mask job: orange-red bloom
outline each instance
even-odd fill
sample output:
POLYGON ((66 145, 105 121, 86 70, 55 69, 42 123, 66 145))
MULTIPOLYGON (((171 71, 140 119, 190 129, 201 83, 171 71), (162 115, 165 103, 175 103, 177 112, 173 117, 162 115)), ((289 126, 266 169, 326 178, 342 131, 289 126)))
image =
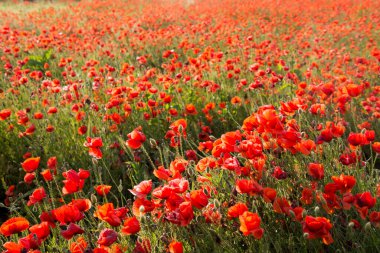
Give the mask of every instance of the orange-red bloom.
POLYGON ((116 227, 120 225, 122 223, 122 219, 126 216, 127 209, 123 207, 116 209, 114 207, 113 203, 107 203, 101 206, 98 206, 96 212, 94 213, 94 217, 96 217, 108 223, 112 226, 116 227))
POLYGON ((74 223, 70 223, 66 229, 61 231, 61 235, 67 240, 69 240, 74 236, 78 234, 80 234, 84 233, 84 230, 78 225, 74 223))
POLYGON ((87 141, 88 142, 84 143, 84 146, 89 148, 89 155, 90 155, 96 159, 101 159, 102 157, 102 153, 100 148, 103 146, 102 138, 98 137, 93 138, 87 137, 87 141))
POLYGON ((333 241, 332 237, 329 231, 333 228, 329 220, 323 217, 318 217, 306 216, 304 221, 303 224, 303 233, 307 233, 308 239, 312 239, 321 238, 323 239, 323 243, 327 245, 331 244, 333 241))
POLYGON ((10 109, 4 109, 0 111, 0 121, 2 121, 8 118, 9 116, 10 118, 11 113, 12 113, 10 109))
POLYGON ((66 179, 67 180, 63 180, 64 186, 62 190, 62 191, 64 195, 69 194, 71 194, 81 190, 84 186, 85 181, 90 175, 89 171, 85 170, 79 169, 79 172, 73 171, 75 170, 70 170, 62 173, 62 174, 66 179))
POLYGON ((41 222, 40 224, 36 224, 36 225, 30 227, 29 230, 32 233, 36 234, 38 238, 39 239, 43 240, 47 238, 50 234, 50 227, 48 222, 41 222))
POLYGON ((27 159, 21 164, 23 169, 28 173, 32 173, 33 172, 38 168, 40 161, 40 157, 32 157, 34 158, 29 158, 27 159))
POLYGON ((62 225, 70 223, 74 223, 81 220, 84 216, 83 215, 76 206, 72 205, 68 204, 70 205, 64 205, 53 210, 52 211, 52 216, 53 216, 55 220, 59 221, 62 225))
POLYGON ((208 204, 208 198, 209 198, 204 192, 204 190, 200 189, 198 190, 194 190, 190 192, 190 194, 191 204, 195 207, 199 209, 203 208, 204 207, 208 204))
POLYGON ((96 191, 99 196, 103 196, 107 195, 110 191, 112 187, 113 186, 105 185, 98 185, 94 187, 96 191))
POLYGON ((324 168, 322 164, 316 163, 309 163, 308 167, 308 171, 310 176, 317 180, 320 180, 324 178, 324 168))
POLYGON ((227 214, 229 219, 236 218, 243 214, 244 212, 248 211, 248 207, 243 203, 238 203, 228 208, 228 212, 227 214))
POLYGON ((130 235, 138 233, 140 230, 140 224, 136 217, 133 217, 125 219, 123 226, 123 227, 121 230, 122 233, 126 235, 130 235))
POLYGON ((73 253, 84 253, 86 249, 88 244, 87 243, 83 237, 78 237, 76 241, 71 243, 70 246, 70 252, 73 253))
POLYGON ((141 132, 141 127, 140 127, 138 128, 137 128, 127 135, 128 139, 127 142, 126 142, 129 147, 133 149, 139 149, 146 140, 146 136, 141 132))
POLYGON ((169 247, 169 253, 183 253, 183 246, 181 242, 177 241, 176 242, 175 240, 170 243, 168 249, 169 247))
POLYGON ((369 192, 364 192, 355 195, 355 203, 354 201, 355 206, 361 217, 361 218, 365 219, 368 213, 368 210, 374 207, 377 201, 375 197, 372 197, 371 193, 369 192))
POLYGON ((5 236, 9 236, 23 231, 29 228, 29 221, 22 217, 13 217, 15 218, 11 218, 4 222, 0 227, 0 233, 5 236))
POLYGON ((104 229, 100 232, 99 237, 97 243, 100 245, 105 246, 109 246, 113 244, 117 239, 118 235, 118 233, 111 229, 105 228, 107 229, 104 229))
POLYGON ((130 192, 138 198, 146 198, 147 194, 148 194, 151 192, 152 188, 152 180, 147 180, 143 181, 137 185, 133 187, 133 190, 129 190, 130 192))
POLYGON ((47 197, 47 195, 45 189, 42 187, 40 187, 35 190, 34 191, 29 197, 29 201, 28 201, 27 205, 30 206, 42 201, 43 199, 47 197))
POLYGON ((263 235, 264 231, 261 227, 260 229, 261 220, 258 214, 249 212, 250 211, 246 211, 241 215, 239 216, 240 224, 240 230, 245 236, 252 235, 257 239, 260 239, 263 235))

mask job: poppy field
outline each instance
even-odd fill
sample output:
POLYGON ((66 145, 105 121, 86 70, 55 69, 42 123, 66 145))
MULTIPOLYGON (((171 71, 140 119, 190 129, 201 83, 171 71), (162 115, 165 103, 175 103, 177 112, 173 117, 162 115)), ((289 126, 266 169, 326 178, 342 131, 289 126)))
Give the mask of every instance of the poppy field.
POLYGON ((380 252, 380 1, 328 0, 251 1, 245 0, 128 0, 67 2, 0 3, 0 253, 70 252, 74 253, 229 252, 380 252))

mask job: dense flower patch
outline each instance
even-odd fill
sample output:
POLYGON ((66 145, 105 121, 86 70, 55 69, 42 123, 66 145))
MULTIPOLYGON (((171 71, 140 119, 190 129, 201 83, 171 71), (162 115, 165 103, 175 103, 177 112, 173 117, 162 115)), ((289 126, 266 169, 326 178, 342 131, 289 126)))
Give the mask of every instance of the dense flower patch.
POLYGON ((21 5, 13 3, 14 11, 1 11, 0 38, 0 151, 0 162, 4 196, 3 207, 7 216, 0 225, 0 238, 4 253, 69 252, 73 253, 90 252, 291 252, 301 250, 306 252, 343 251, 376 252, 380 250, 380 182, 378 157, 380 153, 380 44, 380 2, 376 1, 294 1, 165 1, 100 1, 96 0, 45 6, 38 2, 21 5))

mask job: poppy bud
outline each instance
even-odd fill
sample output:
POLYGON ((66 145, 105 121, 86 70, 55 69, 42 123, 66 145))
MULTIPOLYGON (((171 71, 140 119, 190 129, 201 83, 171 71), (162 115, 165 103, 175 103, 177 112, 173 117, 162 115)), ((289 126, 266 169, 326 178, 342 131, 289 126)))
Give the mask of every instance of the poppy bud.
POLYGON ((317 205, 314 209, 315 214, 317 215, 319 213, 320 209, 317 205))
POLYGON ((91 194, 90 200, 91 198, 91 203, 95 204, 96 202, 97 204, 97 198, 95 194, 91 194))
POLYGON ((157 148, 158 146, 158 145, 155 139, 151 138, 150 137, 150 141, 149 139, 151 147, 153 148, 157 148))
POLYGON ((364 227, 365 232, 366 231, 370 231, 371 227, 371 223, 369 222, 367 222, 364 227))
POLYGON ((122 192, 123 188, 122 181, 121 179, 119 185, 117 188, 119 192, 122 192))

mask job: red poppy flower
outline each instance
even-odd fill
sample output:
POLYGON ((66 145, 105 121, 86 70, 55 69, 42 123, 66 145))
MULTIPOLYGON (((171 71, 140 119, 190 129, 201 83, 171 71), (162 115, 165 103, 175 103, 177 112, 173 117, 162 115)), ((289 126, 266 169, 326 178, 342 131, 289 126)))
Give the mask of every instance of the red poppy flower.
POLYGON ((117 239, 118 235, 118 233, 111 229, 106 229, 108 228, 104 229, 100 232, 99 237, 97 243, 100 245, 105 246, 109 246, 113 244, 117 239))
POLYGON ((244 212, 248 211, 248 207, 243 203, 238 203, 228 208, 228 212, 227 214, 229 219, 236 218, 243 214, 244 212))
POLYGON ((315 179, 318 180, 320 180, 324 178, 324 168, 322 164, 316 163, 309 163, 308 167, 309 175, 315 179))
POLYGON ((123 227, 121 230, 122 233, 126 235, 130 235, 138 233, 140 230, 140 224, 136 217, 133 217, 125 219, 123 226, 123 227))
POLYGON ((277 195, 277 193, 275 189, 268 187, 263 189, 263 195, 264 201, 268 203, 272 203, 275 199, 277 195))
POLYGON ((170 181, 168 187, 173 191, 177 193, 184 193, 189 187, 189 181, 184 178, 178 178, 170 181))
POLYGON ((138 217, 139 217, 145 214, 154 210, 155 206, 154 202, 146 199, 142 199, 138 198, 133 203, 132 211, 135 216, 138 217))
POLYGON ((64 205, 53 210, 52 211, 52 215, 54 219, 60 222, 60 224, 65 225, 63 224, 74 223, 80 221, 84 216, 79 210, 76 206, 72 205, 68 204, 70 205, 64 205))
POLYGON ((199 189, 201 190, 194 190, 190 192, 190 197, 192 206, 197 207, 195 208, 201 209, 206 206, 207 206, 209 197, 205 194, 203 189, 199 189))
POLYGON ((62 174, 66 179, 67 180, 63 180, 64 186, 62 190, 63 195, 70 194, 80 191, 84 187, 85 179, 89 177, 90 176, 89 171, 85 170, 79 169, 79 172, 73 171, 75 170, 70 170, 62 173, 62 174))
POLYGON ((192 104, 187 104, 185 108, 187 113, 187 114, 192 115, 196 115, 197 113, 197 111, 194 105, 192 104))
POLYGON ((169 253, 183 253, 183 247, 182 243, 174 240, 170 243, 168 249, 169 247, 169 253))
POLYGON ((186 138, 186 133, 187 123, 185 119, 179 119, 177 120, 171 124, 169 128, 174 131, 175 135, 179 136, 181 135, 186 138))
POLYGON ((8 118, 9 116, 10 118, 11 113, 12 113, 10 109, 4 109, 0 111, 0 121, 2 121, 8 118))
POLYGON ((113 186, 105 185, 99 185, 94 187, 96 191, 99 196, 103 196, 107 195, 110 191, 112 187, 113 186))
POLYGON ((153 250, 151 250, 151 245, 149 239, 144 239, 140 241, 137 241, 134 250, 133 248, 133 253, 149 253, 153 250))
POLYGON ((246 193, 247 194, 254 195, 261 194, 263 190, 262 186, 259 184, 254 180, 241 179, 236 181, 236 188, 237 192, 242 194, 246 193))
POLYGON ((368 210, 374 207, 376 203, 376 198, 372 196, 370 192, 363 192, 365 193, 360 193, 355 195, 355 206, 360 215, 362 219, 365 219, 368 213, 368 210))
POLYGON ((47 166, 49 169, 56 170, 57 164, 57 158, 55 157, 50 157, 47 162, 47 166))
POLYGON ((380 212, 379 212, 374 211, 370 213, 369 218, 370 222, 374 224, 375 227, 379 228, 380 226, 380 212))
POLYGON ((40 173, 43 177, 45 181, 49 181, 53 180, 53 176, 50 169, 46 169, 44 170, 40 173))
POLYGON ((33 158, 29 158, 27 159, 21 164, 23 169, 28 173, 32 173, 33 172, 38 168, 40 161, 40 157, 35 157, 33 158))
POLYGON ((76 241, 71 243, 70 246, 70 252, 73 253, 84 253, 86 249, 88 244, 87 243, 83 237, 78 237, 76 241))
POLYGON ((84 146, 89 148, 89 155, 90 155, 96 159, 101 159, 102 157, 102 153, 100 147, 104 146, 103 145, 102 140, 100 137, 97 137, 93 138, 87 137, 87 141, 88 142, 84 143, 84 146))
POLYGON ((351 97, 355 97, 359 96, 362 92, 363 90, 363 86, 354 84, 348 84, 346 87, 348 93, 351 97))
POLYGON ((355 186, 356 182, 356 181, 355 177, 351 176, 347 176, 342 174, 338 177, 334 176, 332 176, 332 180, 333 180, 335 184, 341 192, 342 193, 352 192, 351 191, 354 186, 355 186))
POLYGON ((71 204, 79 209, 79 211, 84 212, 88 211, 92 206, 91 201, 88 199, 73 199, 71 202, 71 204))
POLYGON ((348 143, 354 146, 365 145, 367 143, 367 139, 365 135, 362 133, 350 133, 348 137, 348 143))
POLYGON ((194 215, 191 203, 189 202, 182 202, 179 206, 179 221, 181 226, 186 226, 190 223, 194 216, 194 215))
POLYGON ((168 180, 169 180, 171 176, 171 172, 163 167, 164 166, 159 166, 158 168, 153 171, 153 173, 158 179, 167 181, 168 180))
POLYGON ((40 223, 30 227, 29 230, 32 233, 36 234, 39 239, 44 240, 50 235, 50 227, 48 222, 44 221, 40 223))
POLYGON ((46 222, 48 223, 50 227, 55 228, 56 226, 55 224, 56 220, 51 211, 47 212, 42 212, 40 216, 39 217, 41 221, 42 222, 46 222))
POLYGON ((50 107, 47 112, 49 114, 54 114, 58 112, 58 109, 55 107, 50 107))
POLYGON ((21 217, 13 217, 15 218, 11 218, 4 222, 0 227, 0 233, 5 236, 9 236, 23 231, 29 228, 29 223, 25 218, 21 217))
POLYGON ((374 142, 372 145, 373 150, 378 154, 380 154, 380 142, 374 142))
POLYGON ((331 244, 333 241, 332 237, 329 231, 333 228, 329 220, 323 217, 318 217, 306 216, 304 222, 302 223, 303 225, 303 232, 308 234, 308 239, 312 239, 321 238, 323 239, 323 243, 327 245, 331 244))
POLYGON ((357 155, 353 152, 352 153, 346 154, 342 154, 339 159, 339 160, 342 164, 347 166, 352 164, 356 163, 358 159, 357 155))
POLYGON ((304 188, 302 191, 302 197, 300 199, 301 202, 306 205, 309 205, 313 203, 313 190, 309 188, 304 188))
POLYGON ((286 179, 287 177, 287 173, 284 171, 278 166, 277 165, 274 169, 273 174, 272 172, 272 176, 279 180, 286 179))
POLYGON ((289 215, 290 207, 289 201, 285 198, 276 198, 273 203, 273 208, 276 213, 284 214, 289 215))
POLYGON ((29 249, 31 251, 39 248, 42 242, 43 241, 39 239, 36 234, 31 233, 26 236, 19 239, 18 243, 24 247, 25 249, 29 249))
POLYGON ((83 135, 86 134, 87 130, 87 126, 83 125, 84 126, 80 126, 78 129, 78 133, 79 135, 83 135))
POLYGON ((38 187, 40 188, 35 189, 31 195, 29 196, 29 200, 27 204, 29 206, 33 205, 40 202, 45 198, 47 197, 47 195, 45 189, 42 187, 38 187))
POLYGON ((6 253, 23 253, 21 252, 28 250, 26 249, 25 249, 23 245, 13 242, 5 242, 3 246, 7 251, 3 252, 6 253))
POLYGON ((245 236, 252 235, 257 239, 260 239, 263 235, 264 231, 261 227, 260 229, 261 220, 258 214, 249 212, 250 211, 246 211, 241 215, 239 216, 240 224, 240 230, 245 236))
POLYGON ((74 236, 78 234, 80 234, 84 233, 84 230, 78 225, 74 223, 70 223, 66 229, 61 231, 61 235, 67 240, 69 240, 74 236))
POLYGON ((113 203, 107 203, 101 206, 98 206, 96 212, 94 213, 94 217, 96 217, 108 223, 112 226, 116 227, 120 225, 122 223, 122 219, 125 217, 127 210, 126 208, 121 208, 115 209, 113 203))
POLYGON ((152 188, 152 180, 145 180, 147 181, 143 181, 137 185, 133 187, 133 190, 129 190, 130 192, 138 198, 142 198, 142 199, 146 198, 147 194, 148 194, 151 192, 152 188))
POLYGON ((170 165, 169 169, 172 173, 174 178, 180 178, 182 177, 181 174, 183 172, 186 170, 189 163, 187 160, 180 158, 176 158, 175 160, 170 163, 170 165))
POLYGON ((26 173, 24 177, 24 182, 27 184, 32 184, 32 183, 35 178, 35 174, 34 172, 32 173, 26 173))
POLYGON ((146 140, 146 136, 141 132, 141 127, 140 127, 138 128, 137 128, 127 135, 128 139, 127 142, 126 142, 129 147, 133 149, 139 149, 146 140))

